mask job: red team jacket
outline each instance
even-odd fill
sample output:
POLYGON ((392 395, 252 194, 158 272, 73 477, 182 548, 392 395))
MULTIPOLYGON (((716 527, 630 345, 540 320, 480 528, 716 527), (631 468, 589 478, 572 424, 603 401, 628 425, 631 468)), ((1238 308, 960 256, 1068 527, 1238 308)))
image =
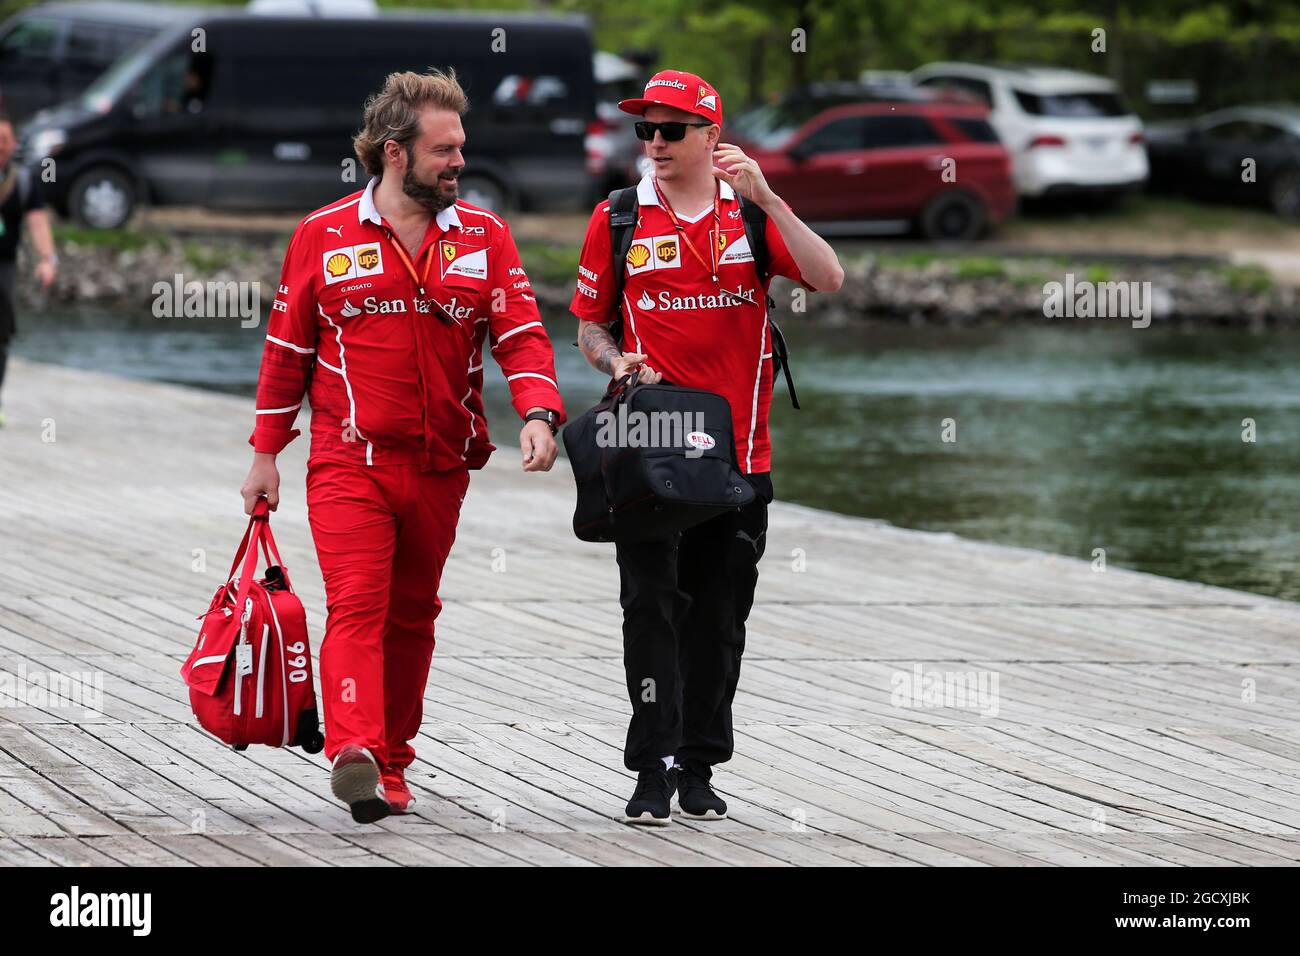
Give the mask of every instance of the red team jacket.
MULTIPOLYGON (((719 181, 721 225, 715 232, 712 206, 691 219, 675 211, 701 258, 708 262, 713 235, 717 235, 717 281, 681 240, 648 175, 638 186, 638 220, 625 264, 626 278, 622 303, 614 304, 608 201, 595 206, 581 253, 577 288, 569 310, 580 319, 600 323, 610 322, 618 306, 624 317, 623 349, 647 355, 647 364, 672 384, 715 392, 727 398, 731 408, 739 466, 746 475, 771 471, 771 451, 768 422, 773 383, 772 349, 766 316, 766 285, 759 285, 734 189, 719 181)), ((770 274, 788 277, 807 287, 777 228, 769 218, 766 231, 770 274)))
POLYGON ((279 289, 270 314, 257 391, 256 425, 249 441, 256 451, 278 453, 300 432, 293 425, 305 393, 311 405, 311 459, 356 461, 369 465, 412 462, 427 470, 483 467, 492 451, 481 399, 484 341, 507 376, 513 405, 521 417, 534 405, 564 413, 554 371, 552 350, 514 242, 504 221, 487 211, 460 201, 436 215, 411 262, 419 282, 399 253, 400 241, 373 205, 374 180, 365 189, 307 216, 294 232, 285 257, 279 289))

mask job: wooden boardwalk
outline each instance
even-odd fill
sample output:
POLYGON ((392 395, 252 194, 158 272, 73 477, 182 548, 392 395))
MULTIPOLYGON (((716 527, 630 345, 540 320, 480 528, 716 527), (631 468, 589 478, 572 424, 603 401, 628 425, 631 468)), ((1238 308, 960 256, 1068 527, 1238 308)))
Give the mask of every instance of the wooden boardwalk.
MULTIPOLYGON (((737 755, 715 778, 733 811, 729 821, 641 831, 617 822, 632 781, 620 762, 625 713, 616 571, 609 548, 579 543, 570 535, 571 479, 563 462, 551 475, 523 477, 503 425, 499 458, 473 480, 442 591, 445 604, 413 776, 419 815, 360 827, 330 798, 323 757, 259 748, 238 755, 196 729, 177 670, 243 526, 237 492, 247 466, 251 402, 242 399, 15 361, 5 393, 9 426, 0 432, 0 670, 32 678, 89 672, 102 678, 102 704, 94 710, 26 696, 0 707, 0 863, 188 864, 1203 865, 1296 863, 1300 851, 1300 606, 1116 569, 1095 573, 1086 562, 909 531, 783 504, 774 507, 736 709, 737 755), (995 699, 890 699, 916 669, 996 678, 995 699)), ((319 646, 325 605, 303 508, 305 437, 283 455, 284 500, 274 524, 319 646)))

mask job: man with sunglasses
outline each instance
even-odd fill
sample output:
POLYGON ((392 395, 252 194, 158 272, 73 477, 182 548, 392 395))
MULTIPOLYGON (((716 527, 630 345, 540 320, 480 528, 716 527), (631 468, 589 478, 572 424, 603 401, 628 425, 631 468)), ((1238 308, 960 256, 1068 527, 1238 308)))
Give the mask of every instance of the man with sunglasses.
POLYGON ((615 543, 620 572, 626 682, 633 709, 624 756, 626 767, 638 773, 638 784, 623 818, 630 823, 668 824, 674 791, 683 815, 696 819, 722 819, 727 806, 711 787, 712 767, 729 759, 733 751, 731 711, 772 497, 768 417, 773 385, 772 346, 766 312, 766 277, 760 280, 745 229, 740 196, 766 213, 767 276, 781 274, 812 290, 837 291, 844 276, 833 249, 804 225, 768 185, 756 163, 734 145, 720 143, 723 104, 717 90, 696 75, 668 70, 651 77, 642 97, 620 102, 620 109, 643 118, 635 125, 654 169, 636 186, 637 221, 627 255, 613 263, 609 201, 596 204, 586 235, 571 310, 579 321, 579 344, 592 366, 616 379, 635 370, 643 382, 664 381, 723 394, 731 405, 739 467, 759 494, 752 505, 695 526, 667 541, 615 543), (608 325, 621 316, 623 341, 615 341, 608 325), (615 269, 626 274, 622 293, 616 297, 615 269))

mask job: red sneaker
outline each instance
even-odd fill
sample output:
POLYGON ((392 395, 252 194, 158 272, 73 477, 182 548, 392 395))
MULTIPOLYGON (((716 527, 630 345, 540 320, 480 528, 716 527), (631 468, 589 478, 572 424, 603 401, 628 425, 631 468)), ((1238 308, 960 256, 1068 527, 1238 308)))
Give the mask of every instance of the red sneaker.
POLYGON ((404 779, 404 768, 385 768, 381 775, 382 784, 388 805, 393 814, 405 814, 416 801, 404 779))

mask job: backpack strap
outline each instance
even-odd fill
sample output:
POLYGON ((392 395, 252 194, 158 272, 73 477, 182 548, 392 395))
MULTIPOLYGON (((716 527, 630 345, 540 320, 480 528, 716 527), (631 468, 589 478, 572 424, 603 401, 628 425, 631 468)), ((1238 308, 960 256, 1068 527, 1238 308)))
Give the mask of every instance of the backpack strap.
POLYGON ((766 238, 767 215, 763 209, 737 192, 745 233, 749 247, 754 258, 754 263, 760 284, 765 283, 768 277, 769 255, 766 238))
MULTIPOLYGON (((612 191, 609 195, 609 218, 614 289, 614 316, 608 327, 616 344, 622 349, 623 320, 621 308, 626 276, 625 261, 633 241, 638 213, 637 187, 632 186, 612 191)), ((760 287, 767 282, 770 259, 766 236, 767 215, 761 207, 737 193, 746 237, 752 255, 760 287)), ((775 301, 767 294, 768 321, 771 333, 774 374, 783 373, 794 409, 800 408, 789 363, 788 350, 783 334, 771 314, 775 307, 775 301)))
POLYGON ((609 195, 609 220, 614 288, 614 316, 609 324, 609 330, 616 344, 622 349, 622 337, 623 323, 621 307, 626 275, 624 264, 633 241, 638 212, 637 187, 630 186, 612 191, 609 195))
MULTIPOLYGON (((766 237, 767 214, 761 207, 737 193, 747 240, 761 287, 769 278, 770 257, 766 237)), ((800 408, 789 362, 788 348, 783 334, 772 314, 776 307, 775 301, 770 295, 766 295, 772 349, 774 374, 784 374, 792 405, 796 410, 800 408)))

